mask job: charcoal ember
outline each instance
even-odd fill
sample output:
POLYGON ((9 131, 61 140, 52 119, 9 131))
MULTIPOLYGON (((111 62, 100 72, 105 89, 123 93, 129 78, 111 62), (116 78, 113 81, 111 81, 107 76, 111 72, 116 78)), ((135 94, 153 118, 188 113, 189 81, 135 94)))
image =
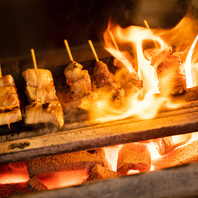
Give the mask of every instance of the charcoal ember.
POLYGON ((122 146, 118 154, 118 157, 117 170, 119 173, 126 174, 130 170, 137 170, 140 172, 149 171, 151 167, 151 156, 146 144, 138 143, 129 143, 131 144, 126 144, 122 146))
POLYGON ((198 160, 198 140, 195 140, 195 141, 180 147, 152 161, 152 166, 153 164, 154 169, 159 169, 171 167, 177 166, 190 163, 197 162, 198 160))
POLYGON ((192 135, 190 134, 183 134, 185 135, 172 136, 161 138, 156 139, 152 140, 152 141, 156 147, 160 155, 163 155, 173 150, 179 146, 180 146, 186 143, 190 140, 192 135))
POLYGON ((49 156, 40 158, 32 159, 27 161, 27 169, 30 176, 31 177, 37 175, 55 172, 65 171, 72 170, 86 169, 89 172, 92 167, 96 164, 106 165, 105 164, 105 154, 102 148, 97 150, 89 151, 81 151, 72 153, 60 154, 62 155, 49 156))
POLYGON ((119 173, 106 168, 104 166, 97 164, 91 169, 91 170, 90 174, 86 181, 90 181, 104 179, 112 178, 120 176, 121 176, 123 175, 119 173))
POLYGON ((3 184, 0 184, 0 197, 3 198, 8 197, 14 194, 16 194, 27 193, 28 191, 26 186, 27 182, 21 182, 17 183, 3 184))
POLYGON ((48 189, 38 178, 34 176, 35 177, 30 178, 27 183, 27 188, 29 192, 34 191, 39 191, 48 190, 48 189))

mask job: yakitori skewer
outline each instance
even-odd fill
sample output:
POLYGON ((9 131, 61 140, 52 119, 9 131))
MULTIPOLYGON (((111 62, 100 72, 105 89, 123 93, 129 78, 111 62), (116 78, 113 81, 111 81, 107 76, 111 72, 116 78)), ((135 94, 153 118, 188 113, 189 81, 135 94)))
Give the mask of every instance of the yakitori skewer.
POLYGON ((22 120, 22 117, 20 109, 20 102, 18 96, 17 90, 13 77, 10 75, 8 75, 2 76, 1 65, 0 66, 0 125, 5 125, 7 124, 10 129, 10 123, 13 123, 22 120))
POLYGON ((31 52, 33 63, 34 68, 37 69, 37 64, 36 60, 35 53, 34 49, 31 49, 31 52))
MULTIPOLYGON (((125 63, 127 63, 127 61, 124 57, 120 57, 120 59, 118 59, 115 57, 113 61, 113 65, 118 68, 115 73, 114 76, 115 81, 119 84, 119 87, 123 89, 125 97, 129 95, 129 94, 133 94, 140 90, 142 88, 143 84, 144 83, 140 80, 138 75, 137 72, 131 68, 126 66, 125 63)), ((112 32, 110 30, 109 32, 110 36, 114 45, 118 51, 120 51, 115 39, 112 32)), ((131 62, 131 66, 132 68, 132 64, 131 62)))
POLYGON ((95 66, 93 71, 94 83, 92 83, 93 85, 93 90, 95 91, 102 90, 100 91, 107 93, 105 94, 110 94, 110 97, 113 102, 114 105, 115 103, 118 107, 120 103, 120 99, 124 98, 123 97, 123 90, 119 88, 116 82, 115 82, 113 74, 110 71, 108 67, 103 61, 99 61, 99 59, 96 53, 95 49, 91 40, 88 41, 88 42, 92 51, 96 61, 95 66))
POLYGON ((66 49, 67 50, 70 61, 73 62, 74 61, 73 58, 69 45, 67 40, 65 38, 64 42, 66 49))
POLYGON ((26 93, 28 97, 29 101, 30 104, 25 108, 26 112, 25 122, 26 124, 41 123, 52 123, 60 127, 63 127, 64 123, 64 117, 62 108, 60 103, 56 95, 56 92, 52 75, 51 71, 50 71, 46 69, 38 69, 37 66, 35 54, 34 49, 31 49, 31 53, 34 67, 34 69, 29 69, 25 70, 22 74, 26 82, 26 93))
POLYGON ((1 65, 0 63, 0 78, 2 78, 2 74, 1 65))
POLYGON ((112 31, 109 31, 110 36, 114 45, 119 52, 119 46, 118 48, 117 42, 116 42, 114 37, 112 31))
MULTIPOLYGON (((148 24, 147 20, 144 20, 144 24, 147 29, 150 30, 151 33, 153 34, 153 33, 150 28, 150 26, 148 24)), ((156 41, 154 40, 153 40, 155 47, 158 47, 158 45, 156 41)))
POLYGON ((74 61, 69 45, 67 40, 65 39, 64 41, 67 52, 68 52, 69 58, 71 62, 65 69, 64 73, 66 78, 66 82, 70 87, 71 92, 70 97, 72 100, 76 100, 80 99, 89 93, 92 89, 91 82, 91 78, 88 72, 88 70, 82 70, 83 68, 83 66, 79 63, 75 61, 74 61))
POLYGON ((96 62, 99 62, 99 58, 98 57, 95 49, 91 40, 88 40, 88 42, 92 51, 93 54, 95 58, 96 62))

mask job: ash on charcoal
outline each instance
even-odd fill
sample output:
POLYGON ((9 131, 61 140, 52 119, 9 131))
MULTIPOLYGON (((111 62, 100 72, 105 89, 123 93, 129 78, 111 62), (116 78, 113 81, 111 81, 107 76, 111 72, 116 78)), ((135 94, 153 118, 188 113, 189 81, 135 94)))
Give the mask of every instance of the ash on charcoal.
POLYGON ((172 167, 184 164, 196 162, 198 161, 198 140, 196 140, 188 144, 178 148, 170 152, 155 160, 152 163, 155 169, 160 169, 165 168, 172 167))
POLYGON ((48 189, 39 179, 34 176, 35 177, 33 177, 30 179, 29 180, 27 183, 27 188, 29 192, 33 191, 37 191, 48 190, 48 189))
POLYGON ((89 177, 88 176, 87 181, 90 181, 104 179, 112 178, 116 177, 121 176, 123 175, 119 173, 108 169, 103 166, 102 166, 98 164, 96 164, 91 170, 89 177))
POLYGON ((17 194, 29 192, 28 191, 26 186, 27 182, 22 182, 20 183, 16 183, 4 184, 0 184, 0 197, 3 198, 8 197, 13 194, 17 194))
POLYGON ((35 175, 37 175, 55 172, 66 171, 71 170, 84 169, 86 168, 88 172, 95 164, 105 165, 105 154, 103 150, 104 149, 99 149, 97 150, 96 151, 92 153, 85 151, 76 152, 72 153, 68 153, 59 155, 51 156, 29 160, 27 162, 27 169, 30 176, 31 177, 35 175))
POLYGON ((191 134, 183 134, 185 135, 172 136, 161 138, 156 139, 152 140, 158 151, 160 155, 163 155, 173 150, 179 146, 180 146, 188 142, 191 138, 191 134), (174 138, 177 138, 177 141, 174 141, 174 138))
POLYGON ((137 170, 140 172, 149 171, 151 167, 151 156, 146 144, 136 143, 129 143, 131 144, 126 144, 122 146, 118 154, 118 157, 117 170, 119 173, 126 174, 130 170, 137 170))

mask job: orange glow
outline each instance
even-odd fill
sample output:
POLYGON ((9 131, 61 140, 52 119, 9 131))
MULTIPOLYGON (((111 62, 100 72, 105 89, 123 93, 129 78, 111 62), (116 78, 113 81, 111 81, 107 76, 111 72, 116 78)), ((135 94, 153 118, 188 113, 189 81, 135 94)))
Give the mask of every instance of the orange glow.
POLYGON ((0 166, 0 184, 12 183, 25 182, 29 180, 29 175, 27 171, 27 167, 25 163, 23 162, 15 162, 17 163, 12 163, 0 166))
POLYGON ((120 149, 122 146, 123 145, 117 145, 119 146, 106 147, 104 148, 107 160, 108 160, 111 165, 111 168, 109 168, 110 170, 117 171, 117 167, 118 153, 120 149))
POLYGON ((87 170, 85 168, 84 170, 80 170, 66 171, 51 173, 47 174, 43 174, 36 177, 49 189, 54 189, 64 187, 81 184, 88 176, 87 170))
POLYGON ((186 76, 187 88, 190 88, 194 86, 192 76, 191 67, 191 63, 193 51, 198 39, 198 36, 197 36, 194 41, 191 47, 187 56, 187 57, 185 65, 185 70, 186 76))

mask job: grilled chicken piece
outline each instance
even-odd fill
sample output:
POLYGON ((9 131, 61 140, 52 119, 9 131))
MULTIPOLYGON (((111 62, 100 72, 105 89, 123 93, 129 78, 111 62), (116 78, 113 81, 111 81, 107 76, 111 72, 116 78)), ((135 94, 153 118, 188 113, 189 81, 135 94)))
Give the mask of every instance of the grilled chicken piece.
POLYGON ((48 101, 56 100, 57 99, 55 87, 54 86, 40 87, 34 88, 36 87, 26 86, 26 93, 28 97, 30 103, 35 102, 44 103, 48 101))
POLYGON ((113 74, 109 71, 108 67, 104 62, 100 61, 98 62, 96 62, 95 65, 93 73, 94 79, 95 77, 96 86, 95 88, 97 89, 101 87, 105 87, 106 89, 108 86, 108 89, 117 89, 117 85, 114 81, 114 79, 113 74))
POLYGON ((26 124, 45 123, 52 123, 60 127, 63 127, 64 123, 64 117, 62 107, 59 101, 57 100, 52 100, 54 101, 49 101, 45 103, 38 103, 34 102, 26 107, 26 115, 25 122, 26 124))
POLYGON ((81 78, 83 74, 82 71, 83 66, 80 64, 74 61, 72 61, 66 68, 64 72, 64 73, 66 77, 66 81, 69 86, 70 86, 76 81, 80 78, 81 78))
POLYGON ((17 94, 17 88, 13 86, 7 86, 5 87, 1 87, 0 90, 0 97, 3 97, 10 94, 17 94))
POLYGON ((23 119, 22 118, 21 112, 19 107, 15 107, 11 109, 4 108, 0 108, 0 126, 12 123, 17 122, 23 119))
POLYGON ((6 75, 1 78, 0 79, 0 89, 2 87, 11 86, 15 87, 15 83, 13 77, 10 75, 6 75))
POLYGON ((130 72, 128 69, 122 62, 115 58, 113 62, 115 67, 118 67, 118 69, 115 73, 114 78, 115 82, 123 89, 125 93, 123 94, 127 97, 129 94, 133 94, 140 90, 143 86, 143 82, 140 80, 138 75, 136 71, 130 72))
POLYGON ((122 88, 118 87, 114 79, 114 78, 113 74, 109 71, 108 67, 104 62, 100 61, 95 63, 94 71, 93 72, 94 80, 92 84, 93 88, 93 90, 98 92, 98 90, 102 90, 100 91, 105 92, 110 95, 112 101, 116 106, 120 106, 121 102, 124 97, 124 92, 122 88))
POLYGON ((90 75, 89 75, 87 70, 82 70, 81 72, 83 75, 76 81, 74 81, 70 88, 71 90, 71 95, 73 99, 76 98, 81 98, 86 95, 91 91, 92 91, 91 80, 91 79, 90 75))
POLYGON ((166 95, 170 93, 171 94, 179 94, 183 93, 186 89, 186 77, 185 75, 181 73, 181 60, 179 57, 171 56, 173 55, 169 56, 156 68, 157 74, 159 81, 159 88, 160 92, 165 94, 166 95))
POLYGON ((18 98, 17 89, 15 86, 15 83, 13 78, 11 75, 7 75, 0 78, 0 119, 0 125, 3 125, 13 123, 22 120, 22 117, 20 109, 20 102, 18 98))
POLYGON ((20 103, 19 104, 18 94, 9 94, 7 95, 6 95, 2 97, 0 97, 0 107, 17 106, 19 107, 20 103))
POLYGON ((156 49, 149 49, 144 52, 144 55, 151 61, 151 65, 152 67, 153 65, 156 70, 159 82, 159 89, 161 93, 165 95, 174 94, 179 94, 183 93, 186 89, 186 79, 185 74, 181 73, 182 69, 181 56, 184 61, 184 54, 186 54, 186 52, 183 54, 180 53, 172 54, 171 49, 161 51, 160 52, 158 48, 156 49), (158 53, 156 52, 159 51, 158 53))
POLYGON ((64 116, 61 104, 57 98, 53 80, 52 75, 50 71, 46 69, 27 69, 27 70, 22 73, 22 74, 26 81, 26 92, 29 98, 30 104, 31 105, 26 106, 25 111, 26 109, 26 115, 25 122, 26 124, 45 123, 49 122, 54 124, 60 127, 63 127, 64 123, 64 116))
POLYGON ((54 86, 54 83, 52 75, 50 71, 46 69, 28 69, 24 71, 23 70, 22 74, 26 82, 27 86, 30 85, 28 86, 35 87, 40 87, 38 86, 42 87, 49 86, 54 86))

